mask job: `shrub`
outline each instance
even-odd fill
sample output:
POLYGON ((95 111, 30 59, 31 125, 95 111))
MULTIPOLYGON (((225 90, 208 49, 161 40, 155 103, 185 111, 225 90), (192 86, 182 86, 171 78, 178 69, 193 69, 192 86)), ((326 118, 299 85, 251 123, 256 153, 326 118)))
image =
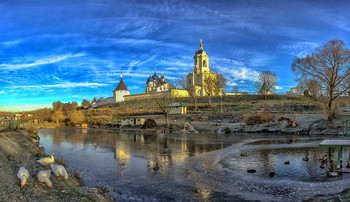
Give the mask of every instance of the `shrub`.
POLYGON ((152 119, 146 119, 143 126, 145 128, 152 128, 156 127, 156 122, 152 119))

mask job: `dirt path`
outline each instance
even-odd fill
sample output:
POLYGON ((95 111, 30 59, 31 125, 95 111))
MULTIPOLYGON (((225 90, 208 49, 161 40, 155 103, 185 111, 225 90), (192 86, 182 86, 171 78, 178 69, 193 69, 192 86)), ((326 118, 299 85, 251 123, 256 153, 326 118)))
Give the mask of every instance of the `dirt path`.
POLYGON ((21 200, 36 201, 113 201, 99 194, 98 194, 96 189, 81 187, 76 179, 70 176, 68 182, 62 181, 58 181, 56 177, 52 174, 50 179, 53 184, 53 188, 45 187, 38 184, 37 177, 38 171, 46 169, 35 161, 41 157, 41 150, 38 145, 37 136, 28 134, 24 131, 11 131, 9 132, 0 132, 0 201, 17 201, 21 200), (17 173, 20 167, 26 167, 30 174, 30 177, 27 182, 29 183, 23 188, 20 188, 20 181, 17 177, 17 173))

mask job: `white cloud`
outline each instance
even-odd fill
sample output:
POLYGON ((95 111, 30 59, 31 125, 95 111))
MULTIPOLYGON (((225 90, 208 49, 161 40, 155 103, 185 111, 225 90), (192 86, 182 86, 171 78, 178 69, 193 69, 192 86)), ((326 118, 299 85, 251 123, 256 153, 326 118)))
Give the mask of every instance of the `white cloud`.
POLYGON ((15 46, 19 44, 24 42, 24 40, 22 39, 17 39, 19 40, 8 41, 0 42, 0 46, 1 45, 5 47, 10 47, 15 46))
POLYGON ((215 70, 219 73, 223 74, 226 78, 229 86, 233 86, 237 85, 238 82, 242 84, 241 80, 244 80, 253 82, 257 81, 257 78, 259 74, 259 72, 253 69, 247 67, 241 62, 225 58, 217 58, 213 57, 213 61, 215 68, 215 70))
POLYGON ((3 89, 1 92, 0 90, 0 94, 4 94, 5 92, 3 89))
POLYGON ((277 86, 273 87, 277 90, 279 90, 283 89, 283 87, 275 85, 277 86))
POLYGON ((85 54, 81 53, 77 54, 69 54, 57 56, 52 56, 41 59, 38 59, 31 63, 21 64, 0 64, 0 69, 6 69, 10 70, 21 69, 39 65, 55 63, 68 58, 78 57, 85 56, 85 54))
POLYGON ((68 82, 68 83, 57 84, 47 85, 37 85, 19 86, 13 86, 13 88, 61 88, 78 87, 92 87, 105 86, 109 84, 93 83, 86 82, 76 83, 72 83, 68 82))

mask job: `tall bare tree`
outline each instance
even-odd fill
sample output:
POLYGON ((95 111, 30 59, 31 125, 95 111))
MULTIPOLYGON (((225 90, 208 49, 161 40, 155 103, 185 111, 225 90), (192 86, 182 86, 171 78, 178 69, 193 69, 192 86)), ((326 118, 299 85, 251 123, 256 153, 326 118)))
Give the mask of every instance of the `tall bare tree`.
POLYGON ((203 89, 205 93, 208 97, 208 105, 211 105, 211 97, 214 96, 215 92, 215 89, 217 85, 217 76, 215 73, 215 77, 213 74, 209 73, 204 73, 203 85, 203 89))
POLYGON ((69 120, 70 122, 73 126, 79 123, 82 123, 84 121, 84 117, 83 113, 79 110, 74 110, 69 116, 69 120))
POLYGON ((194 103, 195 109, 196 110, 198 109, 197 104, 197 100, 199 95, 198 95, 194 86, 192 85, 188 85, 187 80, 188 79, 184 76, 182 77, 181 77, 177 80, 177 84, 179 87, 188 91, 188 93, 192 99, 194 103))
POLYGON ((258 91, 259 94, 264 95, 264 99, 266 100, 267 99, 267 95, 272 93, 272 91, 276 86, 276 84, 278 80, 278 78, 276 74, 270 71, 262 71, 259 75, 258 77, 258 81, 256 83, 256 87, 258 91))
POLYGON ((90 101, 89 101, 85 99, 84 99, 81 104, 82 107, 89 107, 90 105, 90 101))
POLYGON ((63 104, 61 101, 57 101, 52 103, 53 109, 54 111, 61 110, 62 110, 63 104))
POLYGON ((335 114, 334 105, 334 101, 341 95, 348 90, 350 86, 346 82, 350 75, 350 50, 345 47, 345 43, 341 40, 334 39, 336 40, 331 40, 322 46, 317 48, 314 53, 310 54, 303 58, 295 58, 292 64, 292 71, 296 73, 297 76, 307 78, 311 78, 317 80, 319 83, 323 92, 325 93, 326 97, 322 97, 326 106, 328 121, 332 123, 335 114))
POLYGON ((170 81, 167 81, 168 85, 169 85, 168 88, 160 88, 158 92, 150 92, 152 99, 155 103, 158 108, 163 113, 166 123, 167 127, 169 127, 168 113, 168 109, 169 109, 167 106, 174 102, 174 98, 171 95, 171 90, 173 85, 168 82, 170 81))
POLYGON ((62 112, 61 110, 58 110, 54 112, 51 118, 53 122, 54 121, 55 121, 57 125, 58 125, 60 121, 62 121, 66 118, 62 112))
POLYGON ((235 94, 236 96, 239 92, 239 87, 235 87, 234 86, 233 91, 235 94))
POLYGON ((227 83, 226 79, 224 75, 216 73, 218 74, 215 75, 217 75, 214 91, 216 96, 217 94, 220 98, 220 104, 221 114, 223 111, 223 100, 226 94, 226 89, 227 83))
POLYGON ((308 91, 311 97, 315 99, 319 96, 321 95, 321 86, 318 81, 319 80, 313 79, 306 79, 308 78, 301 80, 298 85, 301 88, 308 91))

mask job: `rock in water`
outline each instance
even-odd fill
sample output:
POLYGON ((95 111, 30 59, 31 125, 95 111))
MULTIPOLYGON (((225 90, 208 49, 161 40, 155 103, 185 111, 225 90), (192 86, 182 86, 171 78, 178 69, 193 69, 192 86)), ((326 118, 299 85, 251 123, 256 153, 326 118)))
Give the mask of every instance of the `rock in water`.
POLYGON ((289 165, 290 163, 290 161, 288 161, 284 162, 285 165, 289 165))
POLYGON ((270 179, 271 178, 275 176, 275 172, 271 172, 269 175, 270 179))
POLYGON ((184 129, 180 131, 183 133, 198 133, 198 131, 194 129, 194 127, 189 123, 185 123, 184 128, 184 129))

